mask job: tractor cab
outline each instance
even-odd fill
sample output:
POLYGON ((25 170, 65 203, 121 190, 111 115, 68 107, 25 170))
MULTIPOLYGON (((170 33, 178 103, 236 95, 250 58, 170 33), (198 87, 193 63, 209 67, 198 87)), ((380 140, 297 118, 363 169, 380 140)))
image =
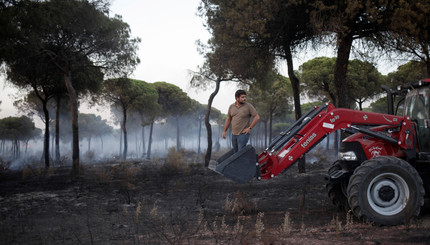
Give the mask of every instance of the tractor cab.
POLYGON ((402 87, 401 89, 407 89, 407 93, 404 100, 403 107, 403 116, 409 116, 416 125, 417 129, 418 143, 417 141, 419 152, 430 152, 430 79, 425 79, 413 84, 410 84, 402 87))

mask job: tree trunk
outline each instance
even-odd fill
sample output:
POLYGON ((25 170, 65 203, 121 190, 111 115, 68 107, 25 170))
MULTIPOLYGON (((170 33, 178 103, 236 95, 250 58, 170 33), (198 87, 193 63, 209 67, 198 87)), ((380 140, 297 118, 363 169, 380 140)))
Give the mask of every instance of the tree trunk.
POLYGON ((102 136, 98 136, 100 137, 101 145, 101 150, 103 154, 104 143, 103 145, 103 137, 102 136))
POLYGON ((45 168, 49 168, 50 166, 50 158, 49 149, 50 137, 49 118, 50 120, 49 112, 47 108, 47 101, 45 100, 43 100, 43 108, 45 124, 44 144, 44 158, 45 168))
POLYGON ((124 161, 127 157, 128 144, 127 135, 126 123, 127 121, 127 113, 126 109, 123 109, 123 126, 124 142, 124 147, 122 159, 124 159, 124 161))
MULTIPOLYGON (((288 69, 288 73, 292 86, 294 103, 296 120, 298 120, 302 115, 301 111, 300 98, 300 83, 299 79, 295 76, 294 71, 292 55, 291 50, 289 44, 286 49, 285 47, 285 52, 288 69)), ((305 155, 303 155, 303 157, 299 159, 298 166, 298 173, 304 173, 306 172, 305 163, 305 155)))
POLYGON ((146 145, 145 141, 146 143, 145 138, 145 128, 146 127, 142 126, 142 157, 144 156, 145 152, 146 145))
POLYGON ((300 83, 299 79, 295 76, 293 64, 292 54, 289 46, 288 45, 286 49, 285 47, 285 58, 287 62, 288 75, 290 79, 292 86, 294 103, 295 113, 296 120, 300 118, 302 115, 301 111, 300 98, 300 83))
POLYGON ((55 131, 55 162, 58 167, 60 163, 61 154, 60 156, 60 145, 59 147, 60 141, 60 121, 59 123, 60 109, 61 98, 60 96, 56 96, 56 108, 55 131))
POLYGON ((201 151, 201 134, 202 122, 200 117, 199 119, 199 124, 198 139, 198 147, 197 156, 199 156, 201 151))
POLYGON ((331 134, 329 134, 328 136, 327 134, 326 141, 326 150, 329 151, 330 147, 330 140, 331 134))
POLYGON ((177 149, 175 150, 180 151, 181 147, 180 136, 180 129, 179 116, 177 116, 176 119, 176 124, 177 128, 176 135, 176 143, 177 147, 176 147, 177 149))
POLYGON ((217 151, 217 153, 220 149, 221 148, 220 143, 220 139, 222 132, 222 127, 220 124, 218 127, 217 140, 216 138, 215 151, 217 151))
POLYGON ((271 142, 273 137, 273 118, 272 105, 270 106, 269 117, 269 142, 271 142))
POLYGON ((141 142, 138 142, 138 134, 135 133, 134 136, 135 134, 135 151, 137 155, 140 153, 140 148, 139 143, 141 142))
POLYGON ((207 131, 207 136, 208 144, 206 153, 205 158, 205 166, 206 168, 209 164, 210 158, 211 158, 212 146, 212 131, 210 122, 209 118, 210 119, 211 108, 213 101, 214 97, 216 96, 219 91, 221 79, 219 77, 216 81, 216 87, 214 91, 215 92, 212 92, 208 100, 208 104, 205 116, 205 124, 207 131))
POLYGON ((72 180, 78 179, 80 174, 79 157, 79 137, 78 114, 78 106, 77 95, 72 83, 71 73, 68 69, 65 75, 65 82, 67 90, 69 95, 72 113, 72 132, 73 138, 72 143, 73 147, 72 152, 72 169, 71 176, 72 180))
POLYGON ((123 136, 123 125, 121 122, 120 131, 120 150, 118 156, 120 157, 122 154, 123 136))
POLYGON ((336 89, 337 104, 336 107, 345 108, 350 108, 350 104, 348 96, 348 91, 346 81, 346 77, 350 52, 353 40, 352 34, 348 34, 343 35, 338 33, 338 44, 337 57, 334 69, 334 82, 336 89))
POLYGON ((149 137, 148 144, 147 155, 147 159, 150 159, 151 155, 152 138, 153 131, 154 120, 154 118, 151 122, 150 127, 149 137))
POLYGON ((268 122, 266 121, 264 121, 264 148, 266 149, 268 145, 268 141, 270 143, 271 140, 268 140, 268 131, 267 126, 268 122))

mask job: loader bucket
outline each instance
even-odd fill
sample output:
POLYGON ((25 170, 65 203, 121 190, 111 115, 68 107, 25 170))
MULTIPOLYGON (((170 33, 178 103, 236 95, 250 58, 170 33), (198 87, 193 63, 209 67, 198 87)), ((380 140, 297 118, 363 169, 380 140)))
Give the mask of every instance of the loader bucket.
POLYGON ((250 181, 255 177, 259 177, 259 170, 257 167, 257 156, 255 150, 251 145, 247 145, 236 153, 232 150, 228 152, 222 156, 214 163, 210 164, 209 168, 222 175, 236 182, 241 183, 246 183, 250 181))

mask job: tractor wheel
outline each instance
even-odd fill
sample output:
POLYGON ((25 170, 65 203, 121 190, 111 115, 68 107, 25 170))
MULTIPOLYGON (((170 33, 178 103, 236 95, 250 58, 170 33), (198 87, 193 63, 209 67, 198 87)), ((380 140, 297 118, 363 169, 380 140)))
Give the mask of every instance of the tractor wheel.
POLYGON ((359 218, 369 223, 373 223, 379 225, 396 225, 408 222, 413 218, 419 214, 421 206, 424 204, 424 190, 422 180, 415 169, 408 162, 395 157, 383 156, 370 159, 363 162, 361 166, 357 167, 350 179, 347 191, 349 204, 354 214, 359 218))
MULTIPOLYGON (((343 180, 345 181, 337 182, 339 183, 330 182, 326 184, 326 188, 328 195, 334 206, 336 206, 338 209, 348 211, 349 207, 348 200, 346 195, 347 191, 348 180, 343 180)), ((337 161, 329 168, 328 173, 330 176, 334 171, 338 170, 341 170, 341 167, 338 161, 337 161)))

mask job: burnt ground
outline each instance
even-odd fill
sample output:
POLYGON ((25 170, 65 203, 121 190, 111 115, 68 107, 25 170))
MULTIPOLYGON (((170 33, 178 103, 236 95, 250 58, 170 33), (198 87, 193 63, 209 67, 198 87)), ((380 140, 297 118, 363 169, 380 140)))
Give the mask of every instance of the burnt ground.
POLYGON ((107 163, 83 166, 81 180, 70 182, 70 167, 52 168, 46 171, 36 167, 28 167, 21 171, 3 171, 0 175, 0 244, 430 244, 430 214, 428 204, 423 208, 420 216, 409 224, 392 227, 379 227, 363 223, 345 212, 335 209, 326 195, 324 175, 329 164, 319 164, 309 165, 306 174, 296 174, 295 167, 271 180, 255 181, 245 184, 236 184, 198 164, 174 164, 162 165, 156 162, 128 162, 107 163))

